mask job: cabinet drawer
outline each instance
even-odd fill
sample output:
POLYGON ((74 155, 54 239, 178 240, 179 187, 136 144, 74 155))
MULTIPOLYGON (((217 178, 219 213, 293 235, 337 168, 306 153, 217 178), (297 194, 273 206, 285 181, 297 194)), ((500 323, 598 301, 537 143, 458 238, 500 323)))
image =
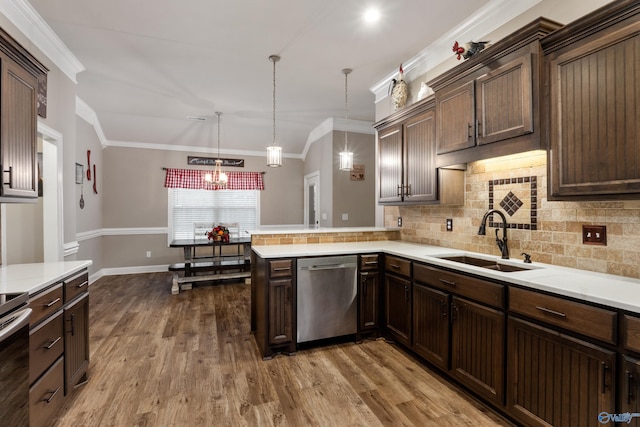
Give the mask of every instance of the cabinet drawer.
POLYGON ((624 334, 625 339, 624 346, 626 349, 640 353, 640 318, 628 315, 624 315, 625 335, 624 334))
POLYGON ((63 321, 62 310, 57 313, 31 331, 29 339, 30 384, 34 382, 57 358, 63 354, 64 347, 63 330, 63 321))
POLYGON ((88 274, 85 270, 84 272, 66 279, 64 281, 64 299, 65 303, 70 301, 80 294, 88 291, 88 274))
POLYGON ((451 272, 420 264, 414 264, 414 281, 421 282, 427 284, 433 287, 499 308, 504 308, 504 286, 473 277, 451 272))
POLYGON ((283 260, 277 260, 269 261, 269 268, 270 272, 269 274, 271 278, 284 277, 291 277, 293 272, 293 261, 290 259, 283 260))
POLYGON ((378 253, 373 255, 361 255, 360 260, 360 271, 367 271, 378 270, 379 266, 379 257, 378 253))
POLYGON ((29 402, 30 426, 41 426, 51 424, 51 420, 56 414, 63 404, 64 392, 64 368, 63 357, 60 357, 56 363, 31 387, 29 394, 29 402))
POLYGON ((61 283, 46 291, 30 299, 29 304, 32 309, 30 320, 31 326, 35 325, 43 319, 54 313, 63 306, 63 285, 61 283))
POLYGON ((391 256, 385 256, 385 269, 387 273, 391 273, 406 277, 411 277, 411 261, 391 256))
POLYGON ((616 313, 615 312, 560 298, 522 289, 510 287, 510 311, 517 313, 597 339, 610 343, 615 344, 616 313))

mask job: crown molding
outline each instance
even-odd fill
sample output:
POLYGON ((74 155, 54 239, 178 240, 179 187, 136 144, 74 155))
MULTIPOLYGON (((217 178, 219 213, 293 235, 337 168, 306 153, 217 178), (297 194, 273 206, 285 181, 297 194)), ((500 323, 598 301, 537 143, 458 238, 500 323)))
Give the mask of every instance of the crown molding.
MULTIPOLYGON (((467 41, 472 40, 481 40, 488 34, 505 24, 543 0, 491 0, 472 15, 444 34, 412 58, 402 63, 404 73, 407 81, 411 81, 440 64, 450 59, 453 55, 451 48, 455 40, 467 41)), ((391 80, 397 76, 397 70, 394 70, 377 83, 370 87, 370 91, 374 93, 376 104, 388 96, 388 88, 391 80)))
POLYGON ((41 51, 65 74, 75 83, 77 84, 76 75, 86 69, 82 64, 55 33, 27 0, 0 0, 0 12, 4 15, 41 51))
POLYGON ((103 148, 107 145, 108 141, 102 129, 97 115, 93 109, 85 102, 80 98, 76 95, 76 115, 91 125, 92 125, 100 141, 103 148))
POLYGON ((358 120, 346 120, 342 118, 328 118, 310 132, 310 133, 304 148, 300 157, 305 160, 311 145, 326 135, 334 131, 340 131, 364 134, 369 134, 374 135, 375 131, 373 127, 373 122, 358 120))

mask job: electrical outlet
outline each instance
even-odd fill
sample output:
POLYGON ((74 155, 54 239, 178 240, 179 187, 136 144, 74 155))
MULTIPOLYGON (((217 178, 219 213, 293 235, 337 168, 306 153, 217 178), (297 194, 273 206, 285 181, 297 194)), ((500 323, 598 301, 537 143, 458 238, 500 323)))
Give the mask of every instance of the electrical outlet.
POLYGON ((596 245, 600 245, 607 246, 606 233, 606 226, 582 225, 583 244, 596 245))
POLYGON ((453 220, 451 219, 446 219, 446 231, 450 232, 451 231, 453 230, 453 220))
POLYGON ((146 253, 146 257, 149 258, 151 257, 151 251, 147 251, 146 253))
POLYGON ((398 216, 400 217, 397 217, 397 223, 398 227, 402 227, 402 217, 398 216))
POLYGON ((343 213, 342 216, 341 215, 343 221, 348 221, 349 217, 348 213, 343 213))

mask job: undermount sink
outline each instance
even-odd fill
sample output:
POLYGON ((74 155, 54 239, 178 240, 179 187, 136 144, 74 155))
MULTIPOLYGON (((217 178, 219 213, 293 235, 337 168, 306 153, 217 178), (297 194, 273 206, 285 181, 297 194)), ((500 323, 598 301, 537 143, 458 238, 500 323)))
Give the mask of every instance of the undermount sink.
POLYGON ((457 256, 451 256, 439 257, 439 259, 447 260, 456 262, 480 267, 493 270, 505 272, 514 272, 531 270, 537 267, 520 267, 502 263, 493 260, 489 260, 463 255, 457 256))

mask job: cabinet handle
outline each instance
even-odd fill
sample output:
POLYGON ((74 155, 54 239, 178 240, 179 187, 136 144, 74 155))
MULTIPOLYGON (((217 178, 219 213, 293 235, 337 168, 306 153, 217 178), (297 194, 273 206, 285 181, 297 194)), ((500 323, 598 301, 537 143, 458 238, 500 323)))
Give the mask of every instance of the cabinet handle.
POLYGON ((49 308, 57 303, 61 300, 60 298, 56 298, 56 299, 47 304, 43 304, 43 307, 49 308))
POLYGON ((606 372, 609 368, 606 364, 605 362, 601 362, 602 370, 602 393, 603 395, 606 391, 606 386, 607 388, 606 381, 606 372))
POLYGON ((478 119, 476 122, 476 133, 479 137, 481 134, 482 124, 478 119))
POLYGON ((77 288, 81 288, 88 284, 88 281, 86 281, 78 285, 76 285, 77 288))
POLYGON ((441 282, 447 285, 454 287, 456 286, 456 282, 450 281, 444 279, 440 279, 440 283, 441 282))
POLYGON ((12 180, 13 176, 12 170, 12 166, 9 166, 9 170, 4 170, 3 168, 3 173, 8 173, 9 175, 9 179, 8 183, 3 182, 3 185, 7 185, 9 188, 13 188, 13 184, 12 180))
POLYGON ((58 337, 58 338, 54 340, 47 346, 43 346, 44 349, 45 347, 48 351, 50 349, 61 340, 62 337, 58 337))
POLYGON ((403 185, 397 185, 397 197, 402 197, 403 193, 404 187, 403 185))
POLYGON ((455 320, 457 318, 456 314, 457 314, 458 309, 456 305, 452 303, 451 306, 451 321, 455 320))
POLYGON ((627 403, 629 406, 632 402, 634 396, 633 395, 633 390, 632 383, 634 378, 631 372, 627 370, 626 372, 625 370, 627 377, 627 403))
POLYGON ((377 265, 378 263, 377 259, 376 261, 367 261, 363 264, 368 265, 377 265))
POLYGON ((71 336, 74 336, 75 334, 75 313, 72 313, 70 317, 71 327, 71 336))
POLYGON ((471 123, 468 123, 468 139, 471 139, 472 137, 472 129, 473 127, 471 123))
POLYGON ((554 315, 559 317, 566 318, 566 314, 561 312, 555 311, 544 307, 538 306, 535 308, 543 312, 554 315))
POLYGON ((446 317, 447 315, 446 310, 445 308, 447 304, 446 301, 441 301, 442 313, 441 312, 442 317, 446 317))
POLYGON ((405 301, 408 302, 409 300, 409 290, 408 286, 405 285, 404 287, 405 293, 405 301))
MULTIPOLYGON (((368 276, 369 273, 367 272, 361 272, 360 274, 363 276, 368 276)), ((364 282, 365 280, 363 277, 362 281, 364 282)))
POLYGON ((281 267, 279 268, 277 267, 272 269, 274 270, 272 271, 276 272, 285 271, 289 271, 290 269, 290 267, 281 267))
POLYGON ((406 187, 405 196, 409 197, 410 195, 411 197, 411 184, 408 184, 406 187))
POLYGON ((55 389, 57 390, 52 391, 50 397, 46 399, 43 398, 42 401, 45 401, 46 403, 50 403, 59 391, 61 387, 59 387, 55 389))
POLYGON ((390 264, 391 267, 395 269, 400 269, 400 265, 394 264, 390 264))

